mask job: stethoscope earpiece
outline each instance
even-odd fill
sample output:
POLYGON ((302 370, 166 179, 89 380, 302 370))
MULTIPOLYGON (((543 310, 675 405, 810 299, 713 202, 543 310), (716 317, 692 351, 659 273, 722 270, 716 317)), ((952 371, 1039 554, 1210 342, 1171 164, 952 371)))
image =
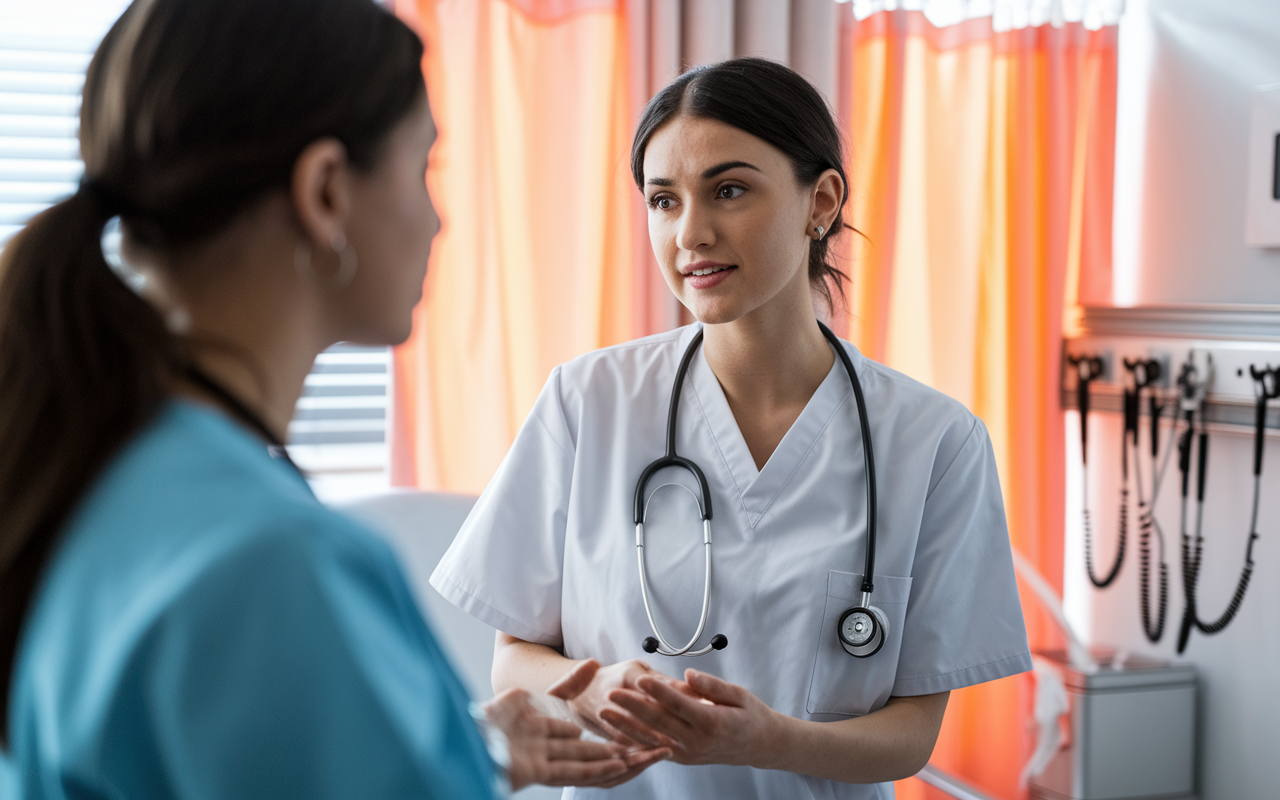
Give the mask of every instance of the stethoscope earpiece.
MULTIPOLYGON (((726 636, 722 634, 716 634, 711 639, 708 647, 696 652, 687 652, 683 655, 702 655, 713 650, 717 651, 725 649, 728 644, 728 640, 726 636)), ((660 651, 660 642, 655 638, 651 636, 645 638, 642 642, 642 649, 647 653, 653 654, 660 651)))

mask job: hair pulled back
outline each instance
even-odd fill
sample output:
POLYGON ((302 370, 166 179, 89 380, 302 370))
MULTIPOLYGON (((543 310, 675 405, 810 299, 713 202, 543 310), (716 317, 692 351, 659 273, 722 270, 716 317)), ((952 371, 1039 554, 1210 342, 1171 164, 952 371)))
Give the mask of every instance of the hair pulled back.
POLYGON ((847 277, 831 262, 829 242, 845 228, 843 213, 849 192, 840 133, 820 93, 803 77, 783 64, 747 56, 698 67, 684 73, 650 99, 638 123, 631 150, 631 168, 635 184, 643 191, 645 150, 653 134, 668 121, 682 115, 715 120, 747 132, 782 151, 791 162, 799 185, 811 187, 828 168, 837 171, 845 185, 840 207, 827 235, 810 242, 808 272, 811 285, 832 305, 831 285, 843 296, 843 282, 847 277))
POLYGON ((404 24, 370 0, 135 0, 108 32, 89 65, 83 92, 79 135, 86 176, 76 194, 33 218, 0 255, 0 550, 0 745, 7 741, 8 695, 20 630, 33 594, 67 517, 113 454, 160 410, 187 363, 184 342, 166 328, 160 314, 112 273, 100 250, 104 225, 117 215, 128 240, 165 252, 207 240, 272 191, 287 189, 296 160, 305 146, 322 137, 336 137, 355 168, 372 168, 390 131, 424 94, 420 41, 404 24))

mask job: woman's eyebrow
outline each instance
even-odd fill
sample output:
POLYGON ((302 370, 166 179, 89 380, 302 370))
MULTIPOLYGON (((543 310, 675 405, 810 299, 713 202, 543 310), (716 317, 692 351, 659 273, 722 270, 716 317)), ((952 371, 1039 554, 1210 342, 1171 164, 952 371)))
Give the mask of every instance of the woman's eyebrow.
MULTIPOLYGON (((724 161, 724 164, 718 164, 707 170, 703 174, 703 180, 707 180, 713 178, 717 175, 740 166, 760 172, 760 168, 754 164, 751 164, 746 161, 724 161)), ((676 186, 676 182, 670 178, 650 178, 644 182, 650 186, 676 186)))
POLYGON ((710 179, 728 170, 740 167, 745 167, 760 172, 759 168, 754 165, 744 161, 729 161, 712 167, 703 172, 701 177, 704 179, 710 179))
MULTIPOLYGON (((701 174, 701 178, 705 180, 710 179, 724 172, 734 168, 743 167, 761 172, 759 168, 749 162, 741 161, 731 161, 719 164, 706 170, 701 174)), ((670 187, 676 185, 673 180, 665 178, 650 178, 646 182, 647 185, 664 186, 670 187)))

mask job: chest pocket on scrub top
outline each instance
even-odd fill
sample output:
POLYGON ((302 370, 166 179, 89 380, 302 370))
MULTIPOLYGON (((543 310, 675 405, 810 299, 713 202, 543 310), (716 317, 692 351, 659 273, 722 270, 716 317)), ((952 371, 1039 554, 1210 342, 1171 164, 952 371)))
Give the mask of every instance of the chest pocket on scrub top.
POLYGON ((843 649, 837 637, 837 624, 845 610, 860 604, 862 574, 830 570, 825 605, 806 705, 807 713, 815 714, 863 715, 883 705, 889 697, 895 681, 912 578, 875 574, 872 604, 883 610, 888 622, 888 634, 881 650, 868 658, 855 658, 843 649))

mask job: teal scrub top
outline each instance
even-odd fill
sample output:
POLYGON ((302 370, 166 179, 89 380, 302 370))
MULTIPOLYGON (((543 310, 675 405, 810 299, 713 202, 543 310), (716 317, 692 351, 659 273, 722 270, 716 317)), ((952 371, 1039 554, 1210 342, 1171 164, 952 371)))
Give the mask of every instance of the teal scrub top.
POLYGON ((462 686, 427 627, 389 547, 352 521, 323 507, 289 464, 271 458, 263 445, 221 414, 193 403, 175 400, 114 459, 73 516, 29 610, 10 688, 9 751, 0 760, 0 789, 12 781, 24 798, 489 798, 502 791, 462 686))

